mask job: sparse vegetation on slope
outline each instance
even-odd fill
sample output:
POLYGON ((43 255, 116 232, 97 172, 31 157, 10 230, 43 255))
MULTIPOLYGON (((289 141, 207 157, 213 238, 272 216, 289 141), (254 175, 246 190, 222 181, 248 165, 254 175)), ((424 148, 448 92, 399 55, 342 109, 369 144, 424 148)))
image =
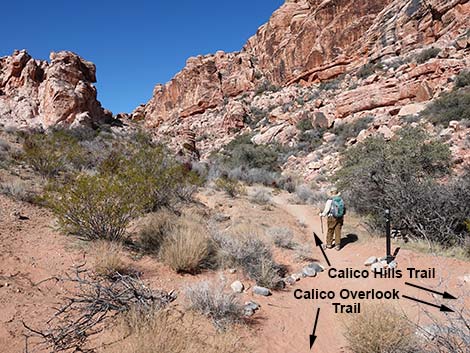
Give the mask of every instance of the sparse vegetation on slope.
POLYGON ((466 119, 470 121, 470 90, 467 88, 460 89, 445 93, 435 100, 430 103, 429 105, 421 114, 434 124, 439 125, 448 126, 450 121, 454 120, 458 121, 466 119))
POLYGON ((468 176, 454 177, 445 184, 437 179, 450 174, 450 152, 448 146, 431 139, 425 132, 419 129, 408 128, 401 131, 397 140, 387 141, 380 137, 369 138, 364 142, 346 151, 343 155, 341 170, 336 175, 338 184, 344 192, 345 197, 350 205, 362 215, 368 217, 371 224, 377 227, 383 227, 385 208, 391 208, 393 225, 398 228, 405 228, 412 236, 446 245, 463 245, 464 239, 468 233, 464 222, 470 218, 468 206, 470 199, 470 186, 468 176))

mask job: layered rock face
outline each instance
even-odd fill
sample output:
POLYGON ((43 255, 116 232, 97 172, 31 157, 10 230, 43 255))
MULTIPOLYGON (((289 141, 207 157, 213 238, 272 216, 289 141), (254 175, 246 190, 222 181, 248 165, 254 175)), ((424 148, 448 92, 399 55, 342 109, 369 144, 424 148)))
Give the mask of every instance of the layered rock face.
POLYGON ((102 121, 111 118, 112 114, 102 108, 97 98, 97 93, 93 84, 96 80, 96 69, 94 64, 83 59, 74 53, 65 51, 50 54, 50 63, 33 59, 25 50, 16 51, 10 56, 0 58, 0 122, 8 125, 41 126, 45 128, 59 124, 67 126, 76 123, 89 123, 102 121))
POLYGON ((264 85, 286 86, 297 83, 309 85, 331 79, 358 69, 362 65, 409 54, 418 49, 434 44, 443 48, 468 29, 469 0, 290 0, 274 13, 270 21, 259 29, 256 35, 251 38, 240 53, 227 54, 220 52, 214 55, 189 59, 186 67, 167 84, 156 86, 151 100, 136 113, 136 117, 143 118, 149 126, 158 126, 166 120, 174 120, 202 113, 209 109, 226 104, 228 99, 244 92, 257 90, 264 85))
POLYGON ((236 96, 243 92, 253 90, 255 86, 255 73, 254 64, 250 55, 246 53, 227 54, 223 52, 219 52, 214 55, 196 57, 188 59, 186 67, 165 85, 157 85, 154 90, 152 98, 143 111, 139 109, 136 113, 137 117, 143 116, 150 126, 158 126, 162 121, 174 118, 185 117, 204 112, 208 109, 216 107, 223 104, 225 99, 236 96))
MULTIPOLYGON (((402 117, 417 114, 428 103, 453 87, 456 75, 470 67, 470 0, 290 0, 274 13, 269 22, 260 28, 239 53, 226 54, 222 53, 189 59, 186 67, 167 84, 156 86, 152 99, 146 104, 137 108, 133 115, 176 149, 184 144, 182 131, 194 132, 203 158, 243 132, 252 132, 254 143, 263 144, 274 142, 294 146, 299 143, 296 125, 300 120, 310 119, 315 128, 329 128, 354 122, 363 117, 373 116, 373 123, 347 144, 352 144, 378 132, 390 139, 404 125, 402 117)), ((337 165, 337 155, 329 155, 327 159, 321 161, 315 152, 306 156, 293 156, 285 166, 286 170, 294 171, 309 178, 325 170, 332 171, 337 165)), ((470 156, 470 152, 464 142, 467 130, 460 126, 451 137, 455 154, 470 156)), ((330 131, 323 135, 325 147, 335 139, 330 131)))

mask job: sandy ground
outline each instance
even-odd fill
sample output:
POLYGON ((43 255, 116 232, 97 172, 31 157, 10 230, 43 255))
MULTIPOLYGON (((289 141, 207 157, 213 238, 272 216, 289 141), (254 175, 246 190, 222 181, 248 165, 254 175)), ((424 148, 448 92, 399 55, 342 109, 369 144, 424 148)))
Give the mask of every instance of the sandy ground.
MULTIPOLYGON (((28 204, 17 202, 0 194, 0 353, 24 353, 24 331, 22 321, 38 328, 53 311, 52 307, 61 300, 65 291, 53 281, 37 284, 45 279, 65 273, 71 266, 88 260, 86 247, 78 246, 76 241, 54 230, 54 218, 48 211, 28 204)), ((430 301, 436 301, 433 297, 417 289, 404 286, 405 280, 384 280, 330 279, 325 272, 316 277, 303 279, 293 286, 267 297, 254 296, 249 289, 240 297, 241 301, 253 300, 261 304, 261 309, 255 316, 255 323, 252 328, 253 334, 244 338, 251 347, 250 352, 266 353, 309 352, 309 335, 312 331, 316 308, 321 307, 320 319, 317 330, 318 339, 312 351, 326 353, 343 353, 346 343, 342 337, 342 324, 346 315, 334 314, 330 300, 299 300, 294 298, 294 290, 299 288, 308 291, 312 289, 335 290, 346 288, 357 290, 382 289, 396 289, 403 293, 430 301)), ((321 252, 313 246, 312 231, 322 234, 317 209, 306 205, 291 205, 287 193, 274 196, 274 205, 268 207, 251 204, 246 198, 233 200, 211 190, 200 195, 200 199, 212 213, 219 212, 229 215, 232 219, 219 225, 222 229, 241 224, 261 230, 274 226, 285 226, 294 230, 296 242, 310 244, 315 258, 325 265, 321 252), (299 220, 306 224, 306 229, 300 225, 299 220)), ((421 268, 436 267, 439 278, 432 280, 415 280, 414 283, 446 290, 456 295, 470 292, 469 283, 464 283, 461 278, 470 273, 470 263, 401 250, 397 259, 401 270, 410 266, 421 268)), ((154 288, 176 289, 180 294, 186 285, 204 280, 220 281, 228 284, 237 279, 242 280, 248 288, 254 284, 239 273, 231 274, 227 271, 207 272, 196 276, 176 275, 168 268, 152 258, 146 257, 128 260, 132 266, 143 273, 143 279, 154 288)), ((359 241, 348 244, 339 252, 330 249, 327 253, 333 266, 339 269, 347 267, 364 269, 363 262, 370 256, 382 256, 384 252, 383 240, 365 240, 358 229, 359 241)), ((293 251, 274 249, 276 260, 286 265, 291 273, 300 271, 305 264, 295 262, 293 251)), ((402 299, 396 303, 414 320, 424 320, 422 308, 413 302, 402 299)), ((175 305, 182 305, 185 299, 181 295, 175 305)), ((456 303, 448 302, 452 308, 456 303)), ((431 308, 438 315, 444 315, 431 308)), ((470 302, 467 296, 467 307, 470 302)))

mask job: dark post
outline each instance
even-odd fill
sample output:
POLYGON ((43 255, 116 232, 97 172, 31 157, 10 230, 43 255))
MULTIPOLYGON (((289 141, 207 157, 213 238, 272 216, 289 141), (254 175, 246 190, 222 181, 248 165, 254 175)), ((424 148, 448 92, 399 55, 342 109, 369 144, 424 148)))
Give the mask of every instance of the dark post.
POLYGON ((391 222, 390 217, 391 219, 390 213, 390 209, 386 209, 385 211, 386 225, 386 259, 387 263, 391 263, 394 259, 391 253, 391 222))

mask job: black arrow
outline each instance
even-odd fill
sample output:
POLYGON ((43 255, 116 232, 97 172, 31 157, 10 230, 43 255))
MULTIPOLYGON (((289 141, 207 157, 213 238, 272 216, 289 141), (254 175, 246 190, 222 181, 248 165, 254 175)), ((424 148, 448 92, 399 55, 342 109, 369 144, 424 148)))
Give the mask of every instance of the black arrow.
POLYGON ((323 243, 321 239, 317 236, 315 232, 314 231, 315 244, 318 248, 319 246, 325 259, 329 267, 330 266, 331 268, 331 264, 325 252, 323 247, 323 243))
POLYGON ((320 310, 320 308, 318 308, 316 314, 316 316, 313 330, 311 335, 310 336, 310 350, 311 350, 314 344, 317 337, 315 334, 318 321, 320 310))
POLYGON ((418 285, 407 282, 405 282, 406 285, 414 287, 420 289, 436 294, 440 295, 445 299, 457 299, 457 298, 447 292, 440 292, 423 287, 418 285))
POLYGON ((454 312, 453 310, 444 305, 438 305, 434 304, 421 300, 411 297, 404 295, 401 297, 411 300, 424 304, 434 307, 439 308, 441 312, 454 312))

